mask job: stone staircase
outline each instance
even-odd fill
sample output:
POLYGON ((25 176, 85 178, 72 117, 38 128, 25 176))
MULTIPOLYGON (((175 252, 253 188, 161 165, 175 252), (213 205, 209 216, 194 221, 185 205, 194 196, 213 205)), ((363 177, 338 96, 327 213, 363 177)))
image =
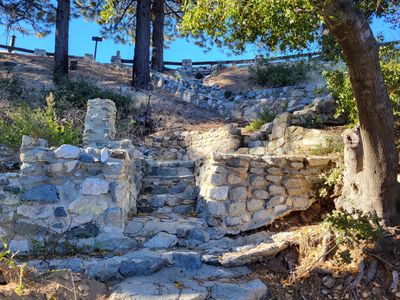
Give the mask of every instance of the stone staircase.
POLYGON ((195 204, 198 193, 197 187, 195 185, 195 178, 194 174, 195 168, 195 161, 182 161, 178 160, 170 161, 150 161, 147 162, 145 174, 143 181, 142 194, 139 199, 138 204, 138 213, 170 214, 186 215, 194 212, 195 204))

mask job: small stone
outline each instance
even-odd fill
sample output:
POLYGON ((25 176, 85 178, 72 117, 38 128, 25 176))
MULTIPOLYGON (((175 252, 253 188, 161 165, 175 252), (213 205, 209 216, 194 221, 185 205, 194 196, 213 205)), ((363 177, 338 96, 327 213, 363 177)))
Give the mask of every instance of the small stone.
POLYGON ((216 201, 207 201, 206 203, 208 212, 212 215, 217 216, 222 216, 226 214, 226 209, 224 203, 216 201))
POLYGON ((81 149, 75 146, 67 145, 62 145, 54 151, 55 157, 57 158, 74 159, 78 158, 79 155, 81 151, 81 149))
POLYGON ((65 169, 67 173, 71 173, 77 166, 79 162, 78 160, 74 160, 72 161, 71 161, 64 163, 65 169))
POLYGON ((108 193, 109 189, 109 183, 106 181, 102 179, 96 178, 86 178, 82 185, 81 193, 85 195, 99 195, 108 193))
POLYGON ((269 188, 269 191, 270 195, 274 196, 277 195, 286 195, 286 191, 284 187, 275 185, 271 185, 269 188))
POLYGON ((253 219, 256 221, 261 221, 268 222, 273 219, 271 213, 267 210, 259 210, 261 211, 256 211, 253 215, 253 219))
POLYGON ((270 197, 269 193, 265 190, 256 190, 252 192, 254 193, 253 194, 256 198, 264 200, 268 199, 270 197))
POLYGON ((247 197, 247 190, 245 187, 239 186, 237 187, 235 187, 230 190, 229 195, 230 200, 245 200, 247 197))
POLYGON ((327 276, 325 276, 322 280, 323 285, 328 288, 330 289, 331 288, 335 285, 336 281, 333 277, 327 276))
POLYGON ((67 213, 64 207, 57 207, 54 211, 54 216, 57 217, 67 217, 67 213))
POLYGON ((82 295, 86 295, 85 296, 89 295, 90 288, 87 284, 83 283, 81 285, 80 283, 77 287, 78 292, 82 295))
POLYGON ((166 249, 175 246, 177 243, 177 237, 174 235, 162 232, 160 232, 155 236, 146 242, 145 242, 143 246, 147 248, 154 249, 166 249))
POLYGON ((26 239, 21 239, 19 240, 15 239, 10 241, 8 247, 12 255, 18 252, 20 254, 28 254, 30 250, 30 242, 26 239))
POLYGON ((81 161, 83 163, 94 163, 95 161, 94 157, 90 155, 86 154, 81 154, 79 157, 79 161, 81 161))
POLYGON ((260 209, 264 208, 265 202, 265 201, 257 199, 253 199, 248 201, 247 202, 247 210, 251 212, 254 211, 260 210, 260 209))
POLYGON ((233 202, 235 203, 230 203, 228 206, 229 215, 232 216, 239 216, 245 213, 246 211, 246 206, 245 202, 233 202))
POLYGON ((69 213, 74 213, 80 215, 90 214, 91 215, 99 215, 103 213, 108 207, 108 201, 105 197, 95 196, 86 196, 80 195, 79 198, 69 204, 68 209, 69 213))
POLYGON ((41 202, 52 203, 58 202, 59 198, 59 194, 57 189, 55 185, 49 184, 46 184, 38 186, 32 188, 25 192, 21 195, 21 201, 41 202))
POLYGON ((218 201, 222 201, 227 200, 229 191, 229 186, 224 186, 220 187, 216 187, 210 190, 209 194, 211 198, 218 201))
POLYGON ((227 217, 225 220, 226 225, 229 226, 233 226, 240 225, 242 222, 242 217, 240 216, 236 217, 227 217))
POLYGON ((109 158, 109 150, 107 148, 103 148, 101 151, 100 161, 103 163, 109 158))
POLYGON ((201 258, 201 254, 191 251, 174 251, 172 254, 172 260, 175 266, 190 270, 195 270, 199 269, 202 265, 201 258))

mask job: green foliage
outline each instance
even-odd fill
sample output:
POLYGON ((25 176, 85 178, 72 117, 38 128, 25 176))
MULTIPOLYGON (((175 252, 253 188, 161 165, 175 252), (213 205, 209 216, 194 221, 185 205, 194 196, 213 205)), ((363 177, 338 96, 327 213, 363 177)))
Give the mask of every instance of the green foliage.
POLYGON ((87 103, 88 100, 98 98, 111 100, 116 104, 118 113, 121 115, 125 115, 134 112, 133 104, 130 98, 110 90, 102 90, 93 83, 83 79, 79 79, 77 80, 68 80, 56 86, 56 88, 50 91, 54 95, 55 103, 55 109, 59 112, 67 111, 72 108, 86 109, 87 103))
MULTIPOLYGON (((356 210, 350 212, 339 210, 334 211, 325 218, 324 223, 330 231, 334 233, 336 237, 336 245, 343 244, 351 249, 363 243, 369 243, 376 242, 382 237, 382 231, 379 224, 379 220, 374 214, 368 213, 363 213, 362 211, 356 210)), ((339 253, 340 260, 344 263, 351 263, 352 260, 349 248, 339 253)))
POLYGON ((272 122, 275 119, 276 115, 276 114, 270 112, 269 109, 266 108, 265 107, 261 113, 260 112, 257 119, 251 121, 249 125, 244 128, 246 132, 253 132, 259 130, 264 124, 272 122))
POLYGON ((14 281, 18 282, 14 292, 19 296, 23 295, 24 287, 24 282, 25 270, 27 266, 26 263, 20 265, 15 259, 15 255, 18 253, 11 253, 10 249, 8 249, 8 245, 5 243, 3 243, 3 248, 0 252, 0 269, 3 276, 8 282, 14 281))
POLYGON ((296 62, 292 63, 270 63, 266 60, 259 62, 254 66, 250 68, 250 79, 259 84, 270 87, 279 87, 293 85, 307 78, 307 64, 303 61, 296 62))
MULTIPOLYGON (((327 11, 324 6, 329 5, 330 1, 302 0, 249 0, 245 1, 229 0, 185 0, 183 7, 184 13, 180 27, 183 34, 212 39, 218 46, 226 46, 235 52, 241 52, 245 50, 247 44, 252 43, 269 50, 305 50, 313 41, 321 42, 321 23, 326 20, 324 15, 327 11)), ((397 0, 384 0, 380 1, 355 1, 357 6, 369 19, 377 15, 386 15, 392 3, 394 11, 397 7, 397 0)))
POLYGON ((335 139, 332 137, 327 137, 324 144, 315 147, 311 149, 310 148, 309 154, 312 155, 322 155, 337 154, 341 154, 343 151, 344 146, 342 141, 337 139, 335 139))
MULTIPOLYGON (((347 116, 351 124, 358 124, 358 112, 354 95, 352 89, 348 71, 346 68, 345 70, 325 71, 324 76, 327 82, 328 90, 334 95, 337 105, 336 116, 345 115, 347 116)), ((395 115, 400 115, 400 51, 391 46, 382 47, 380 52, 382 73, 394 110, 395 115)))
POLYGON ((339 189, 342 185, 344 166, 342 162, 337 162, 335 167, 331 169, 327 172, 321 173, 319 181, 315 183, 314 189, 319 199, 325 200, 330 200, 335 193, 335 189, 339 189))
POLYGON ((66 121, 62 122, 58 117, 55 111, 54 106, 55 104, 53 95, 51 93, 47 98, 47 106, 43 109, 40 108, 32 109, 26 106, 21 106, 16 109, 12 109, 6 114, 6 118, 0 121, 0 142, 16 149, 20 146, 23 135, 28 135, 37 138, 42 138, 48 140, 50 145, 55 146, 63 144, 78 144, 81 139, 81 133, 74 127, 72 123, 66 121))
POLYGON ((191 34, 196 37, 203 36, 211 37, 218 46, 224 45, 236 52, 242 52, 248 43, 256 43, 274 50, 282 50, 307 48, 308 44, 320 36, 320 19, 312 1, 296 0, 267 1, 251 0, 246 1, 226 0, 185 0, 183 8, 184 14, 180 28, 184 34, 191 34))

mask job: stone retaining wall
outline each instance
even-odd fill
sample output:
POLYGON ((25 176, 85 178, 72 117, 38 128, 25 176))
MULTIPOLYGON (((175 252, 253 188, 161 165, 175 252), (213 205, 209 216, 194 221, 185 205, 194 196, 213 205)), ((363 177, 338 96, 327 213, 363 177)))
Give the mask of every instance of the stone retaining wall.
POLYGON ((206 86, 200 81, 175 77, 161 73, 153 72, 151 78, 153 84, 159 88, 168 92, 174 94, 184 102, 191 103, 202 109, 209 110, 216 110, 225 117, 249 120, 257 119, 262 112, 267 108, 272 112, 276 114, 282 113, 287 111, 291 112, 299 110, 310 104, 317 98, 324 99, 327 94, 322 83, 318 83, 278 88, 271 88, 263 90, 249 91, 238 94, 224 90, 215 86, 206 86))
POLYGON ((226 153, 231 153, 236 151, 240 147, 241 143, 240 131, 238 129, 236 125, 227 125, 222 127, 210 130, 211 131, 201 132, 195 131, 187 132, 186 141, 187 150, 189 158, 193 160, 200 158, 206 159, 213 155, 213 153, 217 152, 226 153))
POLYGON ((224 154, 216 154, 201 167, 199 179, 200 183, 200 198, 197 209, 198 214, 205 218, 210 226, 215 226, 228 233, 233 234, 265 226, 278 218, 282 217, 293 211, 307 209, 314 201, 312 184, 319 179, 319 174, 333 166, 333 159, 325 157, 275 156, 259 156, 224 154))
POLYGON ((114 240, 116 235, 122 236, 127 215, 136 213, 136 203, 141 187, 143 164, 141 154, 132 144, 131 140, 114 141, 115 104, 109 100, 96 99, 88 101, 88 111, 84 139, 90 146, 82 148, 70 145, 63 145, 57 148, 49 148, 47 140, 23 137, 20 151, 21 169, 19 173, 0 173, 0 196, 2 212, 0 221, 1 237, 5 240, 11 240, 10 248, 25 252, 31 249, 35 241, 42 242, 56 234, 64 234, 71 239, 79 239, 97 236, 114 240))

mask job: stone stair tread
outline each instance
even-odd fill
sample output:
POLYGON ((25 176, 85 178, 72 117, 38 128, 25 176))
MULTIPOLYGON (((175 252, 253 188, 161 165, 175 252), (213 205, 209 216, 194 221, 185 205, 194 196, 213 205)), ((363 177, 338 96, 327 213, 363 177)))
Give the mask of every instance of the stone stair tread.
POLYGON ((245 245, 237 247, 229 251, 211 254, 204 254, 202 257, 202 261, 208 264, 214 265, 218 265, 226 267, 241 266, 248 265, 262 261, 268 258, 274 257, 274 256, 287 248, 298 239, 298 234, 291 232, 280 232, 278 233, 271 233, 270 237, 263 242, 245 245))
POLYGON ((156 175, 146 175, 146 177, 142 180, 145 181, 162 180, 179 180, 190 179, 194 179, 195 177, 195 175, 174 175, 170 176, 156 175))
POLYGON ((150 160, 146 162, 151 166, 166 167, 178 167, 190 168, 194 167, 195 163, 195 161, 176 160, 163 161, 159 160, 150 160))
POLYGON ((268 298, 268 290, 266 285, 259 279, 242 279, 250 272, 248 268, 224 269, 215 267, 205 266, 197 270, 184 270, 176 267, 170 268, 166 268, 150 276, 145 276, 126 279, 113 288, 109 300, 148 299, 158 300, 171 299, 195 299, 200 300, 211 299, 264 300, 268 298))
POLYGON ((157 194, 149 193, 143 194, 139 196, 139 199, 143 199, 160 198, 169 198, 184 199, 188 199, 193 200, 191 199, 196 199, 197 196, 195 195, 190 195, 186 192, 181 192, 183 193, 167 193, 157 194))
POLYGON ((182 219, 182 215, 176 214, 161 214, 157 215, 151 214, 140 214, 128 222, 125 228, 125 234, 132 236, 136 236, 151 237, 161 232, 163 232, 174 235, 178 234, 178 230, 184 228, 197 228, 205 230, 207 226, 205 221, 195 217, 186 216, 182 219))

